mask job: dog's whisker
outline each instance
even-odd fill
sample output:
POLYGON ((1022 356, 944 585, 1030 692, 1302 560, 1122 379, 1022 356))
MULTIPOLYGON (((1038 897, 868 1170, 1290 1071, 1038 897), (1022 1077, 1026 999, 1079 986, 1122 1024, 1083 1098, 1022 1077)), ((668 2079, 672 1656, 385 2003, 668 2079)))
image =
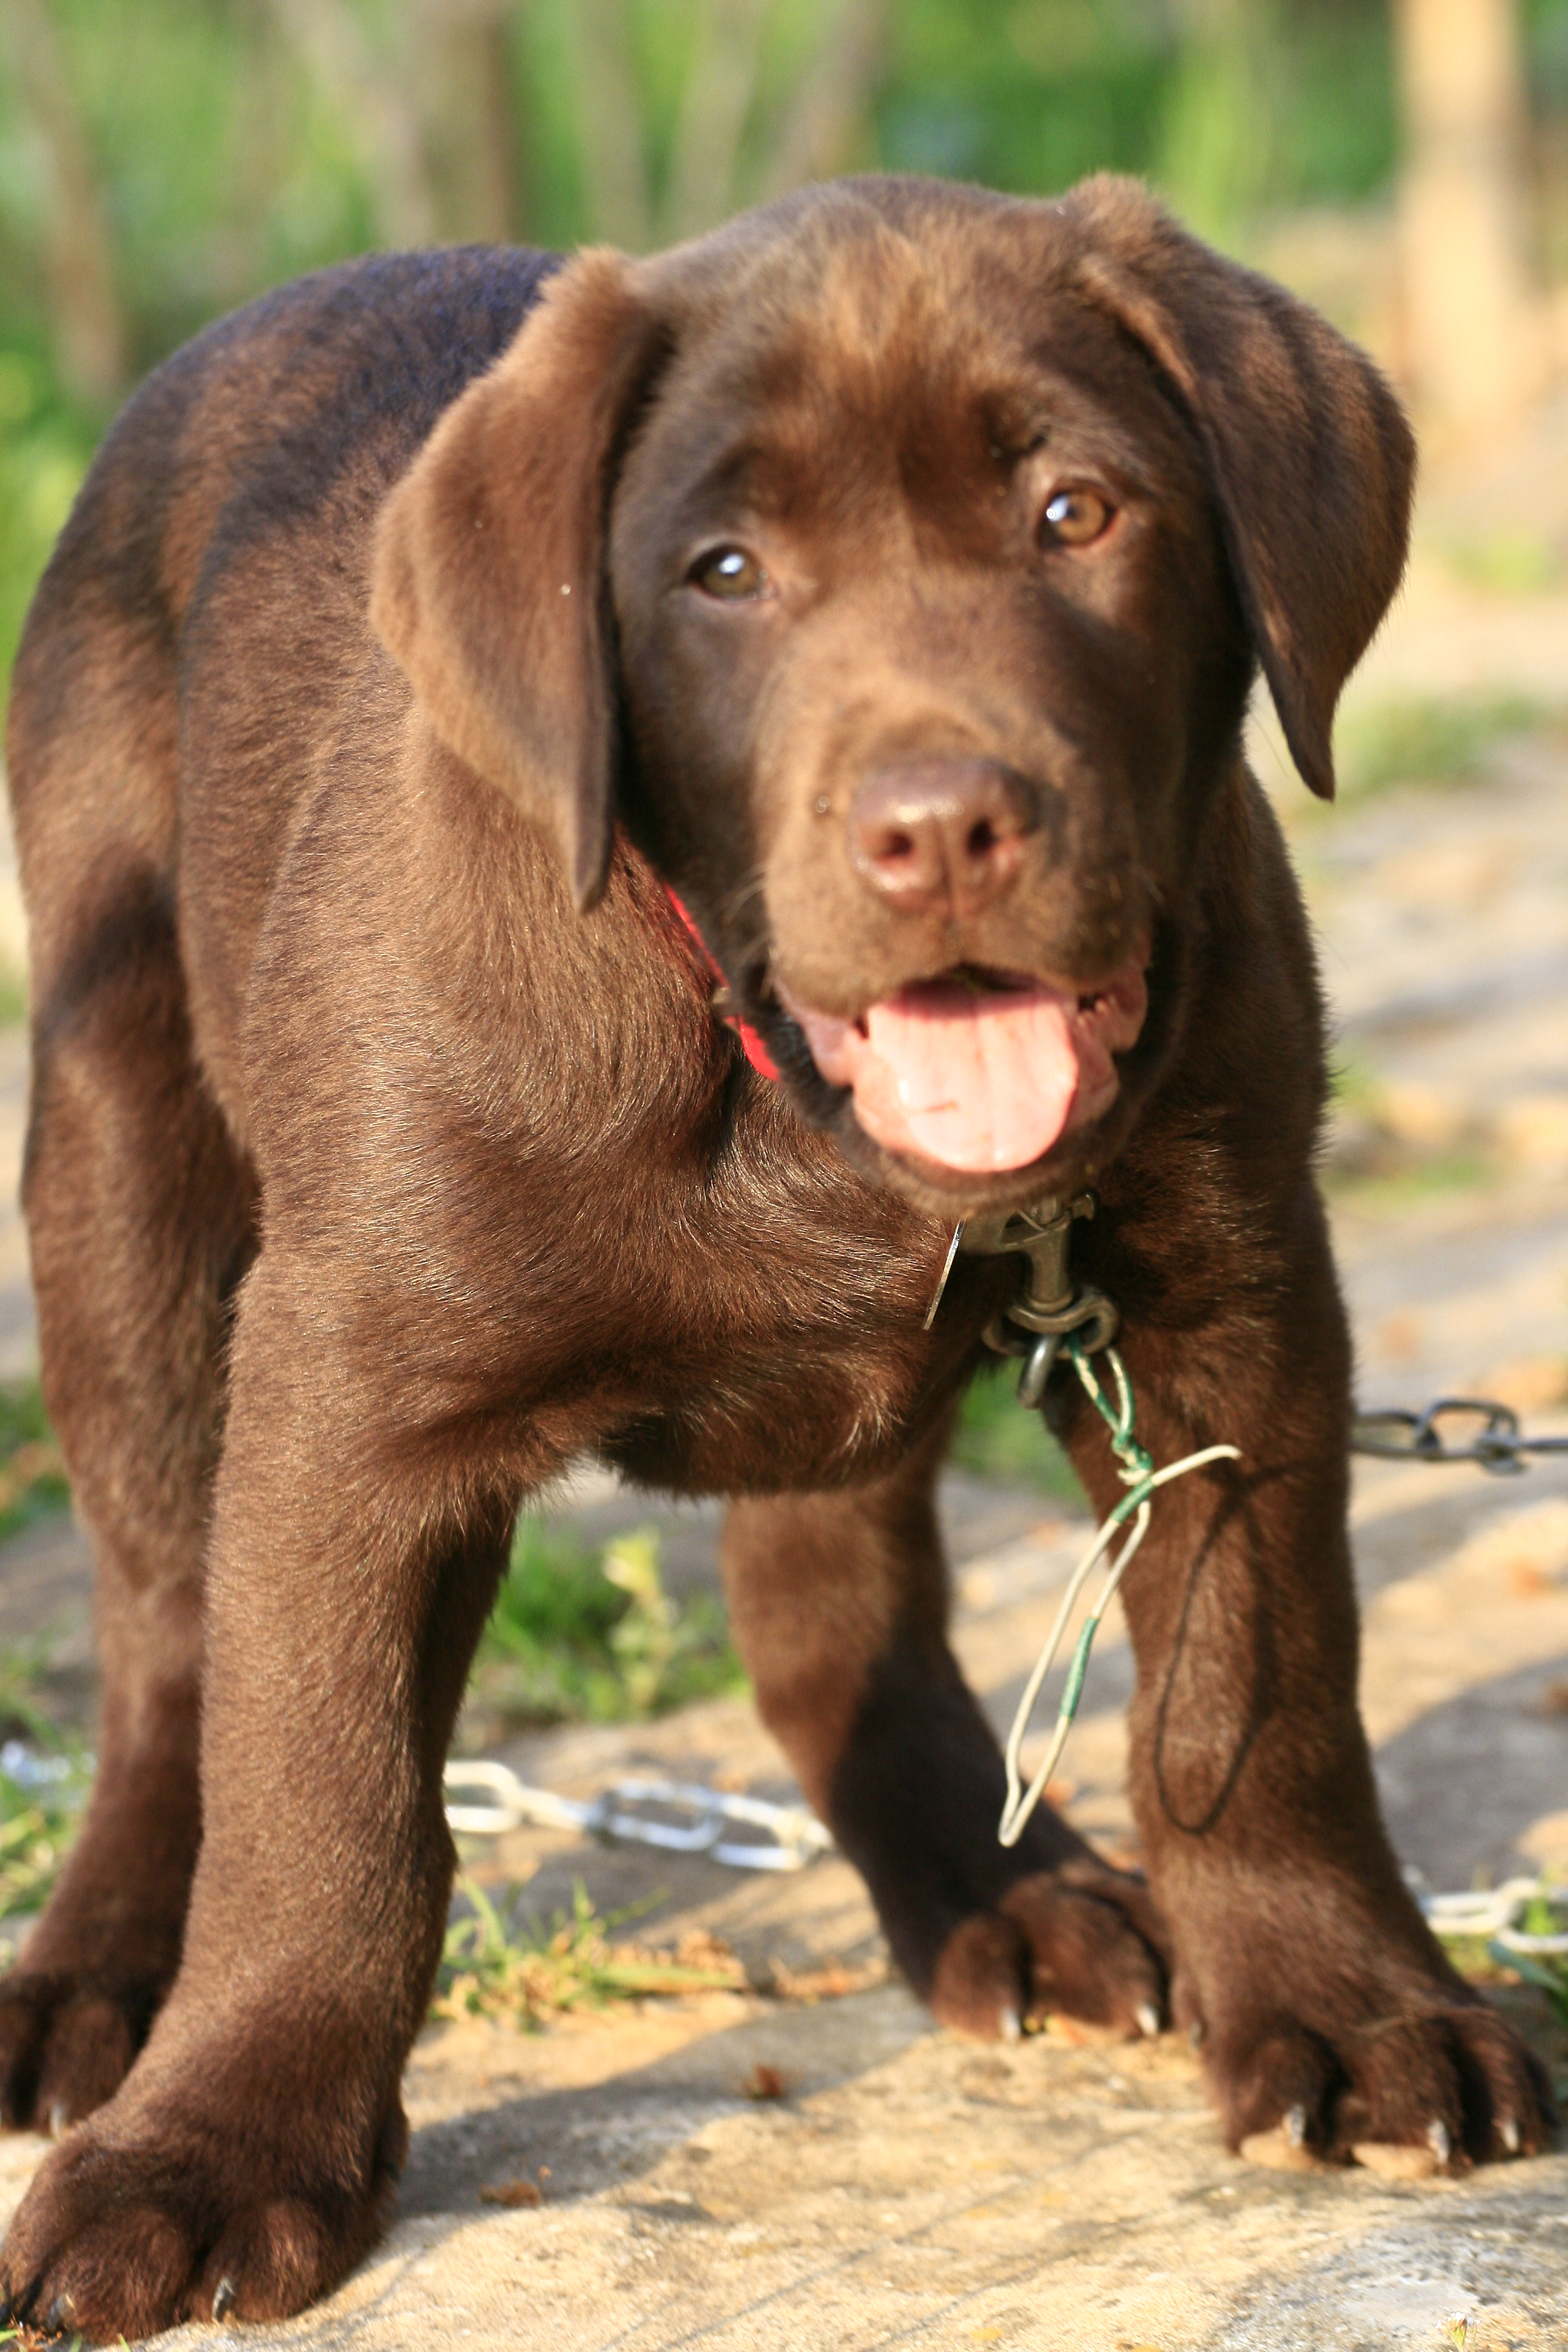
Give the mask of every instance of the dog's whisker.
POLYGON ((759 870, 721 897, 718 902, 716 910, 720 919, 727 923, 739 920, 752 901, 763 892, 764 878, 759 870))

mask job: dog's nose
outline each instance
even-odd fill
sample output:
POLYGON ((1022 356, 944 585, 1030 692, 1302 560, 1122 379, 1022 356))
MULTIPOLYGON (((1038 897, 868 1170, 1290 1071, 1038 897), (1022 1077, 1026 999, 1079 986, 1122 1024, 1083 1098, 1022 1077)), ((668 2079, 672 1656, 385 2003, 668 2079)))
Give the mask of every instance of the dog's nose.
POLYGON ((972 915, 999 897, 1010 886, 1022 864, 1025 836, 1035 827, 1036 813, 1026 786, 1008 770, 981 757, 914 762, 877 772, 861 782, 849 810, 848 840, 852 861, 864 880, 901 911, 924 914, 946 906, 953 914, 972 915))

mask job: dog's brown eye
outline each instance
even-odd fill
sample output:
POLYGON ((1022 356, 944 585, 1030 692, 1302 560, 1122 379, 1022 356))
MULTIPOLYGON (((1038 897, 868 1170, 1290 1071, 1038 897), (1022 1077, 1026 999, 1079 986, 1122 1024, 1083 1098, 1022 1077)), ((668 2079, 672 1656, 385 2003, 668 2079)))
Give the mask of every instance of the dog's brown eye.
POLYGON ((1045 519, 1048 537, 1057 542, 1072 546, 1085 545, 1099 538, 1109 525, 1112 511, 1108 502, 1097 493, 1086 488, 1066 488, 1055 492, 1045 508, 1045 519))
POLYGON ((759 562, 745 551, 731 546, 714 551, 700 559, 689 577, 708 595, 728 601, 752 600, 763 595, 770 585, 767 575, 759 562))

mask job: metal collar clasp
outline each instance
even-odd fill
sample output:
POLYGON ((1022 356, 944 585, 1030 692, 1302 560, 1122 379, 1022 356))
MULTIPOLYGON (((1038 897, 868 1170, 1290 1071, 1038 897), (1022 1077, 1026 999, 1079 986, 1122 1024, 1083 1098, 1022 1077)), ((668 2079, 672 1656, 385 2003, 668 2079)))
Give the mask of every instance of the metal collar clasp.
POLYGON ((1105 1293, 1091 1286, 1075 1284, 1068 1265, 1071 1234, 1076 1220, 1092 1217, 1097 1204, 1093 1193, 1086 1191, 1064 1203, 1053 1200, 1004 1216, 966 1219, 955 1244, 966 1255, 1020 1255, 1027 1261, 1027 1276, 1021 1296, 992 1319, 984 1335, 987 1345, 1000 1354, 1025 1360, 1017 1392, 1021 1404, 1037 1408, 1065 1339, 1077 1333, 1086 1354, 1095 1354, 1112 1343, 1120 1326, 1119 1309, 1105 1293))

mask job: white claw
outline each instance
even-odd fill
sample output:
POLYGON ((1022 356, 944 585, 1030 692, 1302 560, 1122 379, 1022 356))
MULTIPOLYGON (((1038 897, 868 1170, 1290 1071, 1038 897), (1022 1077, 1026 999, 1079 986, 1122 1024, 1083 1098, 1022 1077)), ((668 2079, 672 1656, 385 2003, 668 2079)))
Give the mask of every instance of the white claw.
POLYGON ((1194 2050, 1202 2047, 1205 2030, 1202 2020, 1194 2020, 1189 2028, 1188 2037, 1191 2045, 1194 2050))
POLYGON ((221 2323, 226 2317, 237 2300, 237 2290, 235 2282, 232 2276, 226 2274, 219 2282, 213 2297, 212 2307, 212 2317, 215 2323, 221 2323))
POLYGON ((1136 2022, 1144 2037, 1152 2039, 1159 2037, 1161 2023, 1158 2011, 1152 2001, 1144 2001, 1138 2006, 1135 2012, 1136 2022))
POLYGON ((48 2117, 48 2131, 51 2137, 59 2138, 68 2126, 69 2117, 66 2102, 62 2099, 57 2099, 50 2107, 48 2117))
POLYGON ((1021 2038, 1022 2029, 1021 2021, 1018 2011, 1010 2006, 999 2011, 998 2023, 1001 2038, 1007 2042, 1016 2042, 1021 2038))
POLYGON ((1436 2119, 1430 2124, 1426 2137, 1427 2143, 1441 2166, 1448 2162, 1451 2153, 1451 2142, 1449 2134, 1446 2126, 1440 2120, 1436 2119))
POLYGON ((1298 2104, 1289 2108, 1284 2119, 1283 2127, 1288 2144, 1293 2148, 1300 2148, 1305 2145, 1307 2135, 1307 2114, 1304 2105, 1298 2104))
POLYGON ((1521 2136, 1518 2123, 1512 2116, 1502 2118, 1499 2127, 1500 2136, 1508 2153, 1512 2157, 1519 2153, 1521 2146, 1521 2136))

